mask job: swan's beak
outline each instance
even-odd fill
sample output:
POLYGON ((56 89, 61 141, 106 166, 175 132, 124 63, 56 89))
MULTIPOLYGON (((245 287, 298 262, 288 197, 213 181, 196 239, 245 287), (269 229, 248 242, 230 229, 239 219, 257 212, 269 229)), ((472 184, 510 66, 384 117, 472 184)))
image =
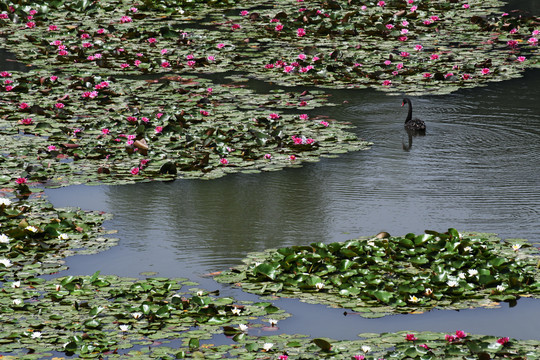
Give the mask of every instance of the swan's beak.
POLYGON ((402 101, 401 107, 403 107, 405 103, 403 102, 402 101))

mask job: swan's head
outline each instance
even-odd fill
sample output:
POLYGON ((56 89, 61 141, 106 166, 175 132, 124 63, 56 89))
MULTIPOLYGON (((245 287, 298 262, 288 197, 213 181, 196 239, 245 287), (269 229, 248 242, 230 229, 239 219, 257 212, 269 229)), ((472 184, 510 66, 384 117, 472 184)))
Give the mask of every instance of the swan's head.
POLYGON ((410 103, 410 99, 406 98, 405 97, 402 101, 401 107, 402 105, 402 108, 405 104, 410 103))

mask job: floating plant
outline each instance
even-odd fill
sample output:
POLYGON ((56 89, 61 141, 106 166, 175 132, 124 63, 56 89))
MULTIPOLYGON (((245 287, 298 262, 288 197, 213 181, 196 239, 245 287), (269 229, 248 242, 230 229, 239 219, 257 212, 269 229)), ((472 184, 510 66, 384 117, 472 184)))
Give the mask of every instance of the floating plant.
POLYGON ((281 319, 288 316, 270 303, 264 302, 255 303, 239 302, 229 297, 216 297, 214 293, 198 289, 181 291, 181 287, 195 285, 185 279, 151 278, 143 279, 131 279, 112 276, 101 276, 98 272, 91 276, 70 276, 47 281, 10 281, 3 284, 0 302, 3 310, 0 349, 0 353, 27 354, 27 358, 40 358, 50 356, 50 352, 89 357, 113 356, 135 346, 154 346, 174 340, 181 339, 187 351, 199 348, 199 340, 210 339, 213 334, 234 333, 236 339, 240 339, 247 330, 240 330, 242 324, 257 328, 262 326, 256 318, 269 316, 281 319))
POLYGON ((1 197, 0 205, 0 281, 7 281, 7 279, 27 281, 31 283, 43 281, 36 276, 50 274, 66 269, 61 259, 76 254, 91 254, 103 251, 117 244, 117 240, 106 236, 112 232, 107 232, 101 228, 102 222, 111 216, 96 212, 85 212, 78 209, 55 209, 49 202, 33 197, 27 200, 21 200, 14 198, 1 197))
POLYGON ((453 228, 446 233, 428 232, 422 235, 408 234, 402 237, 376 238, 364 238, 329 244, 319 243, 268 250, 264 252, 250 254, 242 265, 216 276, 217 281, 239 285, 244 291, 262 294, 299 298, 303 301, 351 309, 366 317, 377 317, 392 313, 424 312, 433 308, 458 309, 482 306, 489 307, 497 306, 499 301, 515 302, 521 296, 540 296, 540 275, 537 268, 538 258, 537 249, 524 240, 509 240, 504 242, 490 234, 460 234, 453 228))

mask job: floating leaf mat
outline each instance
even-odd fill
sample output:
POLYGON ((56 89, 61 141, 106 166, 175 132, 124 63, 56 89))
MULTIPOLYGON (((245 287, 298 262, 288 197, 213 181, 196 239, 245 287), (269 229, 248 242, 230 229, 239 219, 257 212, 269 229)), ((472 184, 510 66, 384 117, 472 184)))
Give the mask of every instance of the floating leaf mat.
POLYGON ((273 359, 280 358, 303 359, 322 358, 345 359, 379 359, 381 355, 389 359, 421 358, 426 359, 500 358, 523 359, 538 359, 539 341, 519 341, 503 337, 471 335, 461 330, 448 334, 426 332, 418 333, 399 332, 391 334, 359 334, 360 339, 353 341, 337 341, 329 339, 310 339, 301 335, 252 336, 250 332, 263 332, 274 329, 262 323, 278 319, 282 320, 289 316, 268 302, 241 302, 196 288, 184 289, 195 284, 183 279, 152 278, 131 279, 100 275, 99 271, 91 276, 69 276, 47 281, 41 279, 4 283, 0 300, 2 307, 2 328, 0 332, 0 353, 8 353, 27 359, 40 359, 45 357, 76 356, 80 358, 123 358, 127 357, 172 359, 177 358, 208 358, 273 359), (224 336, 231 337, 224 345, 212 345, 212 341, 224 336))
POLYGON ((504 242, 490 234, 460 234, 453 228, 446 233, 428 232, 422 235, 408 234, 404 237, 374 238, 362 238, 340 243, 313 243, 309 245, 288 247, 251 254, 244 260, 245 264, 224 272, 215 278, 219 282, 235 284, 248 292, 298 298, 309 303, 320 303, 350 309, 366 317, 377 317, 392 313, 424 312, 433 308, 460 309, 482 306, 489 307, 497 306, 500 301, 514 302, 521 296, 540 296, 540 274, 538 270, 538 250, 525 240, 508 240, 504 242))

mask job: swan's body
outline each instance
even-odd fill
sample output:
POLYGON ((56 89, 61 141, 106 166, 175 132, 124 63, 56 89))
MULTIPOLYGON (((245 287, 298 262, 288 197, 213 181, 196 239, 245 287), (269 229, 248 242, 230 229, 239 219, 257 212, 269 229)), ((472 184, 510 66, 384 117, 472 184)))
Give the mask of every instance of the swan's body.
POLYGON ((408 104, 409 106, 407 118, 406 118, 404 127, 407 131, 411 131, 419 133, 421 133, 425 132, 426 128, 425 122, 417 118, 412 119, 412 105, 410 99, 406 98, 404 98, 401 106, 408 104))

